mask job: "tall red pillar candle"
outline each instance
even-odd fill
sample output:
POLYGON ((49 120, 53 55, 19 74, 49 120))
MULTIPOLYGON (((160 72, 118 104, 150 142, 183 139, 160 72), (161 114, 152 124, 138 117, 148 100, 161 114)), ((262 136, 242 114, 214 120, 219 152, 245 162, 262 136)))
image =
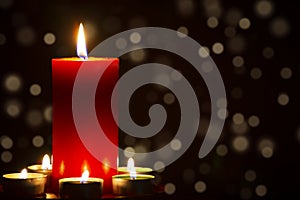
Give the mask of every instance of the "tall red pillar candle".
MULTIPOLYGON (((62 178, 78 176, 87 168, 90 172, 91 176, 104 179, 103 194, 112 194, 112 188, 111 177, 116 174, 118 152, 118 148, 105 149, 105 152, 110 152, 101 160, 95 157, 89 150, 81 139, 75 125, 72 107, 72 98, 75 80, 81 66, 84 65, 89 68, 90 73, 85 74, 83 84, 89 84, 90 76, 94 76, 95 71, 100 70, 105 67, 106 69, 99 80, 95 94, 95 110, 99 124, 102 128, 105 135, 115 146, 118 146, 118 127, 114 120, 111 110, 111 94, 119 76, 119 62, 118 58, 87 58, 87 55, 82 56, 80 52, 78 54, 81 58, 74 57, 70 58, 60 58, 52 59, 52 84, 53 114, 52 137, 53 169, 52 170, 52 186, 58 193, 58 180, 62 178)), ((95 141, 96 144, 94 148, 102 148, 107 145, 102 143, 106 141, 95 141)), ((90 129, 84 134, 88 137, 94 130, 90 129)), ((80 122, 86 124, 90 123, 88 117, 85 121, 80 122)))

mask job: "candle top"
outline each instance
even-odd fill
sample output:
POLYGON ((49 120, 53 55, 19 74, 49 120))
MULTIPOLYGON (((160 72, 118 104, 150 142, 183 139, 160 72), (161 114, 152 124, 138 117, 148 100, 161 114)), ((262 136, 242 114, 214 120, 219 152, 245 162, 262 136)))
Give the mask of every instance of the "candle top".
POLYGON ((40 164, 35 164, 37 165, 33 165, 26 167, 30 170, 38 171, 36 170, 41 171, 52 171, 52 165, 49 166, 49 169, 43 169, 42 165, 40 164))
POLYGON ((153 179, 156 177, 152 175, 141 174, 137 174, 135 178, 133 178, 135 179, 131 178, 130 174, 121 174, 119 175, 115 175, 111 178, 115 179, 130 180, 134 181, 137 180, 146 180, 153 179))
POLYGON ((82 61, 86 62, 91 61, 109 61, 118 60, 118 58, 104 57, 88 57, 87 59, 83 59, 78 57, 67 57, 65 58, 54 58, 51 60, 58 61, 82 61))
MULTIPOLYGON (((144 167, 134 167, 137 174, 138 173, 144 173, 151 172, 154 171, 150 168, 144 167)), ((118 171, 121 172, 129 172, 128 169, 128 167, 118 167, 118 171)))
POLYGON ((46 176, 46 175, 38 173, 27 173, 26 177, 22 177, 21 174, 22 173, 12 173, 8 174, 5 174, 4 173, 3 178, 10 179, 28 179, 41 178, 45 178, 46 176))
POLYGON ((65 178, 59 179, 59 183, 63 183, 78 184, 86 184, 90 183, 99 182, 103 183, 103 179, 99 178, 89 177, 86 181, 82 181, 81 178, 82 177, 67 177, 69 178, 65 178))

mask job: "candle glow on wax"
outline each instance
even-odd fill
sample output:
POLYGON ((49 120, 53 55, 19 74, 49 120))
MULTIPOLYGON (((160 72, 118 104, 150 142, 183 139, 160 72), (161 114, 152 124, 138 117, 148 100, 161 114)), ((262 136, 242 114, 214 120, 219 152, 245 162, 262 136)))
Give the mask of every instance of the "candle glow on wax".
POLYGON ((80 180, 81 183, 87 182, 89 178, 89 171, 88 170, 84 170, 84 172, 83 172, 81 177, 80 180))
POLYGON ((87 52, 85 38, 84 31, 82 23, 80 23, 78 34, 77 41, 77 53, 78 57, 85 59, 87 59, 88 55, 87 57, 87 52))
POLYGON ((48 154, 45 154, 42 161, 42 169, 46 170, 47 169, 52 169, 50 161, 50 158, 48 154))
POLYGON ((27 178, 27 170, 25 168, 21 171, 20 176, 20 178, 25 179, 27 178))
POLYGON ((129 158, 129 159, 127 163, 127 170, 128 170, 130 174, 130 178, 132 179, 136 179, 136 172, 133 158, 129 158))

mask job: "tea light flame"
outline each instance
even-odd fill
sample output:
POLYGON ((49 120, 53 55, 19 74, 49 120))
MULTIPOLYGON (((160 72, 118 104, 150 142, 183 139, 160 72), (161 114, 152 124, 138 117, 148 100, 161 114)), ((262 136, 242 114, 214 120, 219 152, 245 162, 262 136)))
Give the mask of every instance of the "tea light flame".
POLYGON ((77 41, 77 53, 78 57, 85 59, 88 57, 87 54, 86 43, 85 38, 84 31, 82 23, 80 23, 78 34, 77 41))
POLYGON ((27 171, 25 167, 21 172, 20 174, 20 178, 25 179, 27 178, 27 171))
POLYGON ((50 158, 48 154, 45 154, 42 161, 42 169, 45 169, 43 170, 47 169, 51 169, 51 167, 50 158))
POLYGON ((129 158, 128 162, 127 163, 127 170, 128 170, 130 174, 130 178, 132 179, 136 179, 136 171, 133 158, 129 158))
POLYGON ((87 182, 89 177, 89 171, 88 170, 84 170, 84 172, 83 172, 81 177, 80 180, 81 183, 87 182))

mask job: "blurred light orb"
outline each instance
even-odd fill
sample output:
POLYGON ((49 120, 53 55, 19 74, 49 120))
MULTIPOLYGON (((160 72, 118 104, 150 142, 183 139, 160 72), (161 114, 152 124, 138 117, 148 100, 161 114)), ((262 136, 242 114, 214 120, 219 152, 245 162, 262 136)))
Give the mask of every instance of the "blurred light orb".
POLYGON ((1 158, 2 162, 7 163, 11 162, 13 158, 13 154, 9 151, 3 151, 1 154, 1 158))
POLYGON ((278 17, 271 21, 270 26, 270 32, 274 37, 279 38, 283 38, 287 36, 290 32, 291 29, 290 24, 285 18, 281 17, 278 17))
POLYGON ((246 41, 244 37, 240 35, 237 35, 229 39, 227 44, 228 48, 229 51, 233 54, 239 54, 241 53, 245 50, 246 46, 246 41))
POLYGON ((185 169, 183 172, 183 180, 185 184, 189 184, 193 183, 196 175, 194 170, 192 169, 185 169))
POLYGON ((26 121, 29 126, 34 127, 40 126, 43 122, 43 115, 40 110, 33 109, 28 112, 26 117, 26 121))
POLYGON ((201 1, 205 10, 207 18, 208 17, 213 16, 217 17, 221 17, 223 10, 222 6, 219 0, 203 0, 205 1, 201 1))
POLYGON ((4 45, 6 42, 6 36, 4 34, 0 33, 0 45, 4 45))
POLYGON ((44 39, 45 44, 49 45, 53 45, 55 43, 56 39, 55 35, 52 33, 47 33, 45 34, 43 39, 44 39))
POLYGON ((32 86, 31 84, 29 91, 30 89, 30 94, 34 96, 36 96, 40 95, 42 90, 40 85, 38 84, 33 84, 32 86))
POLYGON ((274 149, 275 145, 273 141, 271 139, 267 138, 262 138, 264 139, 260 139, 258 143, 258 149, 261 154, 264 158, 269 158, 273 156, 274 149))
POLYGON ((232 118, 233 122, 236 124, 240 124, 244 123, 245 119, 242 113, 235 113, 232 118))
POLYGON ((292 70, 290 68, 286 67, 282 68, 280 72, 280 76, 284 79, 290 79, 292 76, 292 70))
POLYGON ((12 0, 0 0, 0 8, 5 9, 7 9, 12 6, 14 1, 12 0))
POLYGON ((193 15, 196 9, 196 4, 195 6, 194 0, 177 0, 176 3, 177 9, 179 13, 182 17, 189 17, 193 15))
POLYGON ((140 33, 136 32, 134 32, 130 34, 130 40, 133 44, 137 44, 141 42, 142 37, 141 37, 140 33))
POLYGON ((252 195, 252 193, 250 189, 251 188, 242 188, 240 192, 240 198, 243 199, 250 199, 252 195))
POLYGON ((164 73, 161 73, 159 74, 154 77, 154 81, 156 82, 163 83, 163 85, 170 85, 171 83, 170 77, 169 75, 164 73))
POLYGON ((227 102, 226 98, 219 98, 216 103, 217 107, 220 108, 226 108, 227 106, 227 102))
POLYGON ((267 147, 263 147, 263 149, 261 151, 262 156, 266 158, 271 158, 273 155, 273 148, 266 146, 267 147))
POLYGON ((232 89, 231 92, 231 97, 235 99, 239 99, 243 97, 243 92, 242 88, 238 87, 236 87, 232 89))
POLYGON ((277 99, 278 103, 282 106, 286 106, 289 102, 289 96, 285 93, 281 93, 278 97, 277 99))
POLYGON ((228 110, 224 108, 219 108, 221 109, 218 109, 217 115, 219 119, 226 119, 228 116, 228 110))
POLYGON ((129 135, 126 135, 124 139, 124 143, 129 146, 134 146, 134 145, 136 141, 137 140, 133 137, 129 135))
POLYGON ((199 170, 200 174, 205 175, 209 174, 211 170, 211 166, 207 163, 201 163, 199 166, 199 170))
POLYGON ((194 186, 195 191, 199 193, 202 193, 206 191, 207 187, 205 182, 201 181, 197 181, 194 186))
POLYGON ((249 19, 247 18, 242 18, 239 20, 239 24, 240 28, 245 30, 250 28, 251 23, 249 19))
POLYGON ((230 8, 227 12, 225 18, 226 22, 230 25, 233 26, 237 26, 238 24, 238 23, 242 17, 242 13, 239 9, 235 8, 230 8))
POLYGON ((156 161, 154 164, 153 169, 154 167, 154 170, 160 173, 164 171, 165 169, 165 164, 161 161, 156 161))
POLYGON ((212 29, 217 27, 219 23, 218 19, 216 17, 212 16, 213 17, 209 17, 207 20, 207 24, 209 28, 213 28, 212 29))
POLYGON ((261 184, 259 185, 255 188, 255 192, 257 196, 262 197, 266 195, 267 193, 267 187, 264 185, 261 184))
POLYGON ((118 38, 115 43, 116 47, 120 50, 122 50, 126 48, 127 47, 127 43, 126 39, 122 38, 118 38))
POLYGON ((260 122, 260 120, 258 116, 254 115, 253 115, 248 118, 248 122, 249 126, 254 127, 255 127, 259 126, 260 122))
POLYGON ((253 182, 256 178, 256 172, 253 170, 247 170, 245 173, 244 177, 246 181, 251 182, 253 182))
POLYGON ((232 127, 232 131, 236 134, 241 135, 246 133, 249 129, 248 125, 244 120, 243 122, 239 124, 233 123, 232 124, 231 129, 232 127))
POLYGON ((274 6, 272 1, 268 0, 259 0, 261 1, 257 1, 254 6, 254 10, 257 16, 261 18, 266 18, 271 16, 271 15, 274 11, 274 6))
POLYGON ((227 27, 226 27, 224 32, 226 37, 231 38, 233 38, 236 34, 236 30, 233 26, 229 26, 227 27))
POLYGON ((242 67, 244 64, 244 58, 241 56, 235 56, 232 61, 233 65, 236 67, 242 67))
POLYGON ((36 38, 36 34, 34 29, 33 28, 28 26, 25 26, 23 27, 18 30, 17 31, 16 35, 16 39, 19 44, 23 46, 29 46, 33 44, 36 38))
POLYGON ((38 135, 36 136, 34 136, 32 140, 32 142, 33 146, 39 148, 43 146, 44 144, 44 138, 42 136, 38 135))
POLYGON ((5 107, 6 111, 9 116, 14 118, 19 116, 21 112, 21 105, 19 101, 15 100, 11 100, 7 102, 5 107))
POLYGON ((223 53, 224 49, 224 47, 222 43, 218 42, 217 42, 213 44, 212 49, 215 54, 219 54, 223 53))
POLYGON ((14 92, 18 91, 22 87, 22 83, 21 79, 18 75, 14 74, 9 74, 11 75, 6 76, 4 80, 4 85, 6 90, 10 92, 14 92))
POLYGON ((44 117, 45 121, 50 122, 52 122, 52 106, 50 105, 48 106, 46 106, 44 110, 44 117))
POLYGON ((13 146, 13 140, 8 136, 4 135, 0 137, 0 141, 1 145, 4 149, 11 149, 13 146))
POLYGON ((174 70, 171 72, 170 78, 174 81, 178 81, 182 80, 183 76, 182 73, 178 72, 180 71, 174 70))
POLYGON ((176 190, 176 186, 172 183, 167 183, 164 187, 164 192, 169 195, 170 195, 174 194, 176 190))
POLYGON ((180 26, 177 30, 177 33, 178 37, 183 38, 187 36, 189 32, 188 28, 184 26, 180 26))
POLYGON ((274 52, 273 48, 269 47, 265 47, 262 52, 263 56, 267 59, 269 59, 273 57, 274 56, 274 52))
MULTIPOLYGON (((146 27, 147 25, 147 20, 142 16, 136 16, 129 20, 128 26, 131 28, 146 27)), ((111 27, 111 24, 110 25, 111 27)))
POLYGON ((170 146, 172 150, 177 151, 181 149, 182 145, 181 141, 180 140, 175 138, 176 139, 174 139, 170 142, 170 146))
POLYGON ((225 144, 221 144, 217 146, 216 151, 217 155, 222 157, 227 155, 228 153, 228 149, 226 145, 225 144))
POLYGON ((124 156, 128 158, 130 158, 134 156, 135 154, 135 149, 132 147, 126 147, 124 150, 124 156))
POLYGON ((165 103, 169 105, 174 103, 175 101, 175 96, 171 93, 166 93, 163 97, 164 104, 165 103))
POLYGON ((209 56, 210 54, 210 52, 208 48, 206 47, 200 47, 198 51, 199 56, 203 58, 205 58, 209 56))
POLYGON ((129 56, 131 60, 132 61, 138 63, 136 62, 141 62, 145 59, 146 55, 146 52, 142 49, 138 49, 140 50, 131 51, 129 54, 129 56))
POLYGON ((203 62, 201 66, 202 71, 205 71, 203 72, 208 73, 212 71, 213 69, 213 64, 209 62, 203 62))
POLYGON ((252 68, 250 72, 250 75, 252 79, 256 80, 261 78, 262 74, 262 70, 260 68, 256 67, 254 68, 252 68))
POLYGON ((238 136, 234 138, 232 142, 232 145, 234 149, 236 152, 240 152, 241 153, 246 151, 249 147, 249 140, 244 136, 238 136))

